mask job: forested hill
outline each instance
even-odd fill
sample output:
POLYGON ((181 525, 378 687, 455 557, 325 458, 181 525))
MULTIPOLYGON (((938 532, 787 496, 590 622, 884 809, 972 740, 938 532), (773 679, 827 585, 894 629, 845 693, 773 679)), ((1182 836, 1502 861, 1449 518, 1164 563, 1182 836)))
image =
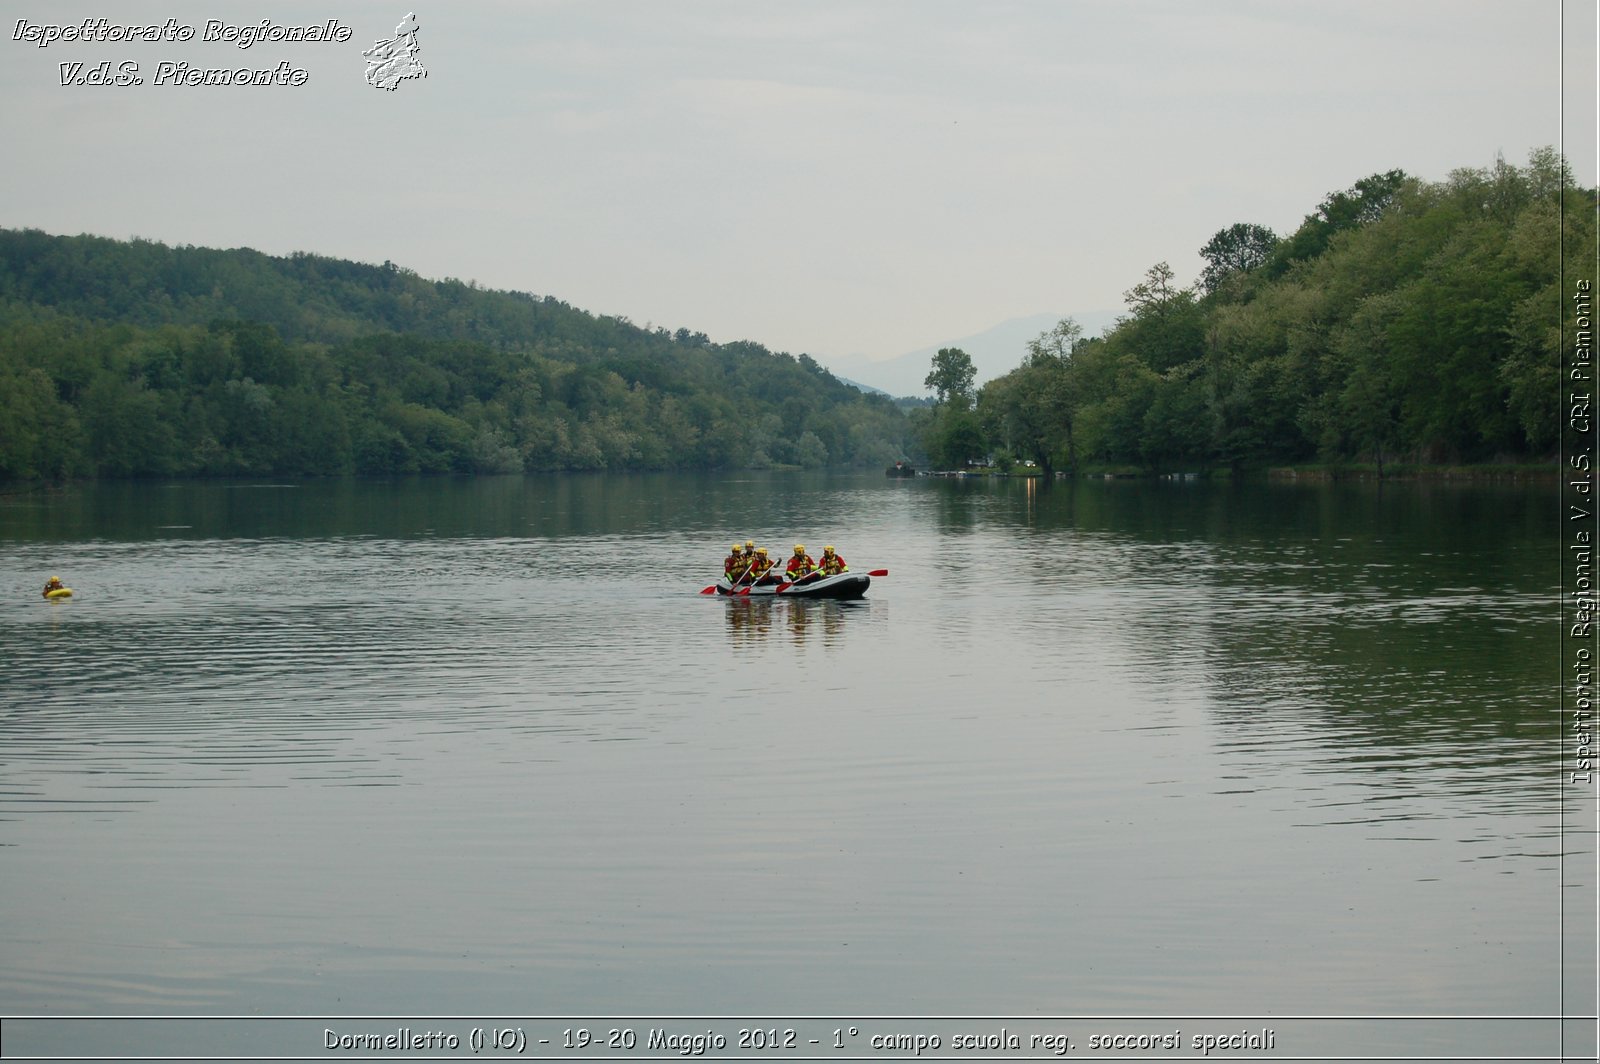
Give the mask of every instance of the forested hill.
POLYGON ((274 258, 248 249, 221 250, 0 229, 0 480, 84 476, 298 474, 885 465, 905 453, 907 422, 891 402, 843 384, 808 357, 774 353, 755 343, 712 344, 702 333, 638 328, 621 318, 597 317, 548 297, 483 289, 457 280, 429 281, 391 263, 375 266, 305 254, 274 258))
POLYGON ((1541 148, 1521 168, 1498 158, 1490 169, 1459 168, 1442 181, 1425 181, 1397 170, 1372 175, 1326 197, 1295 231, 1281 237, 1259 223, 1239 222, 1219 231, 1198 252, 1207 265, 1195 288, 1180 288, 1166 262, 1155 265, 1125 295, 1130 312, 1102 337, 1086 338, 1070 319, 1031 343, 1019 368, 974 394, 957 358, 925 431, 928 451, 950 464, 981 448, 1063 466, 1190 470, 1303 462, 1417 465, 1532 463, 1553 467, 1560 428, 1559 393, 1562 325, 1574 336, 1580 282, 1594 284, 1596 191, 1574 185, 1569 167, 1553 149, 1541 148))
POLYGON ((1244 470, 1285 462, 1444 464, 1554 461, 1562 328, 1576 323, 1572 284, 1593 278, 1596 189, 1575 187, 1567 163, 1550 148, 1533 151, 1527 165, 1457 170, 1438 183, 1389 170, 1330 194, 1291 234, 1237 221, 1198 250, 1207 267, 1195 287, 1183 288, 1163 262, 1125 293, 1129 313, 1101 337, 1086 337, 1070 318, 1018 351, 1019 368, 977 390, 969 356, 943 347, 932 362, 937 403, 911 414, 839 381, 810 358, 592 315, 555 300, 301 253, 289 257, 0 229, 0 481, 88 476, 307 474, 867 466, 926 456, 947 469, 975 459, 1032 460, 1045 469, 1244 470))
POLYGON ((539 344, 546 354, 565 354, 580 359, 635 342, 640 331, 624 319, 597 317, 549 297, 484 289, 458 280, 430 281, 392 263, 374 265, 304 253, 275 258, 247 248, 225 250, 187 246, 174 248, 148 240, 119 241, 95 236, 57 237, 35 230, 0 230, 0 299, 53 307, 67 316, 143 326, 241 320, 270 324, 284 340, 335 344, 384 331, 432 339, 475 341, 506 349, 539 344))

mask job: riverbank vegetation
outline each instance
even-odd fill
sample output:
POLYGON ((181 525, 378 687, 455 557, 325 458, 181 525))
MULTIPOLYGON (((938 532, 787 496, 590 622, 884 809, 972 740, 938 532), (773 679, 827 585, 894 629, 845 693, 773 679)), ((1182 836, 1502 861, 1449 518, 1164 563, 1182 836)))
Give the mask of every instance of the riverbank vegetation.
POLYGON ((421 278, 405 268, 328 259, 0 229, 0 480, 58 480, 88 476, 452 473, 852 466, 881 469, 901 458, 949 470, 983 458, 1040 470, 1225 473, 1286 467, 1326 469, 1548 464, 1557 446, 1561 327, 1573 328, 1575 282, 1593 268, 1596 191, 1576 187, 1562 158, 1542 148, 1522 168, 1502 160, 1431 183, 1391 170, 1332 193, 1287 236, 1245 221, 1220 230, 1199 252, 1205 265, 1195 285, 1182 288, 1168 263, 1156 263, 1125 295, 1129 312, 1102 336, 1088 337, 1070 317, 1030 342, 1016 369, 978 389, 971 359, 956 347, 939 350, 926 381, 933 400, 893 400, 845 385, 810 357, 587 313, 553 298, 421 278))
MULTIPOLYGON (((1575 188, 1565 161, 1543 148, 1522 168, 1498 159, 1490 169, 1462 169, 1433 184, 1396 171, 1373 175, 1330 195, 1285 238, 1250 222, 1220 230, 1200 251, 1206 266, 1196 286, 1179 288, 1169 265, 1159 262, 1125 295, 1129 312, 1101 337, 1086 337, 1071 318, 1033 340, 1018 369, 977 389, 948 387, 919 426, 928 453, 945 469, 996 453, 1054 468, 1134 467, 1145 472, 1261 469, 1306 462, 1333 469, 1363 463, 1382 477, 1399 462, 1411 468, 1473 464, 1547 464, 1559 442, 1558 375, 1561 324, 1573 335, 1575 283, 1593 273, 1595 190, 1575 188), (1567 292, 1557 280, 1565 252, 1567 292)), ((928 385, 961 380, 961 352, 940 351, 928 385)))
POLYGON ((774 353, 753 341, 714 345, 703 334, 635 326, 622 318, 593 316, 550 297, 487 290, 455 280, 430 282, 392 264, 374 266, 302 254, 277 259, 246 249, 227 251, 0 229, 0 475, 0 481, 90 476, 433 473, 859 466, 880 468, 905 454, 907 422, 891 400, 843 384, 806 355, 774 353))

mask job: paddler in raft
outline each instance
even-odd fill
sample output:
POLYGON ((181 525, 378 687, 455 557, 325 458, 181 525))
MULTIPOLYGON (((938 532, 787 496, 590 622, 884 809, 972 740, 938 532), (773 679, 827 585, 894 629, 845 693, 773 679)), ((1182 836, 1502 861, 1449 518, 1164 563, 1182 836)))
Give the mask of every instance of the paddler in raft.
POLYGON ((807 583, 815 577, 817 566, 807 553, 803 544, 796 544, 793 549, 793 554, 786 566, 784 580, 792 584, 800 584, 807 583))
POLYGON ((747 568, 742 551, 742 544, 735 542, 730 549, 730 553, 724 561, 724 575, 730 585, 737 585, 747 568))
POLYGON ((770 573, 775 563, 769 558, 767 548, 761 547, 756 549, 756 558, 749 571, 747 582, 753 585, 776 583, 777 579, 770 573))
POLYGON ((732 585, 737 586, 752 582, 752 574, 756 566, 758 558, 754 541, 748 539, 744 544, 742 550, 738 555, 734 569, 727 574, 732 585))
POLYGON ((836 553, 833 545, 826 545, 823 550, 823 555, 816 568, 824 576, 832 576, 848 571, 848 566, 843 558, 836 553))
POLYGON ((65 586, 57 575, 51 575, 46 583, 42 592, 42 596, 46 598, 51 597, 52 592, 64 590, 65 586))

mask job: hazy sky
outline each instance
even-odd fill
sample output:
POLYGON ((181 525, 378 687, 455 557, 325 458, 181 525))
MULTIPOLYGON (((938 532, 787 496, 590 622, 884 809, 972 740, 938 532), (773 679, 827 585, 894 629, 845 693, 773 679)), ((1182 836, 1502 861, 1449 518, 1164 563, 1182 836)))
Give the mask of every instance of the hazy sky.
POLYGON ((0 56, 0 225, 287 253, 301 249, 558 297, 583 309, 818 357, 887 357, 960 338, 1014 317, 1122 308, 1121 294, 1163 259, 1188 283, 1199 273, 1198 248, 1217 230, 1242 220, 1289 232, 1328 192, 1392 167, 1431 180, 1563 142, 1580 182, 1595 184, 1595 5, 1587 0, 1191 0, 1187 2, 607 0, 189 3, 99 3, 6 2, 0 56), (175 23, 198 30, 192 42, 37 43, 15 39, 19 24, 66 24, 101 15, 118 24, 175 23), (365 84, 363 52, 414 10, 426 76, 385 92, 365 84), (353 32, 348 43, 261 42, 248 49, 199 39, 208 19, 296 26, 336 19, 353 32), (304 68, 301 86, 156 86, 161 61, 204 67, 304 68), (137 62, 143 86, 62 86, 59 63, 137 62))

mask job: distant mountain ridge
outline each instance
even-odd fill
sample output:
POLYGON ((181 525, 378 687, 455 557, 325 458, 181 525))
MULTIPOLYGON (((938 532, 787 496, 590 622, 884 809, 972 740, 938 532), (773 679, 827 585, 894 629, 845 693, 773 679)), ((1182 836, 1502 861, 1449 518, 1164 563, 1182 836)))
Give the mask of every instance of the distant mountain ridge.
POLYGON ((1124 311, 1099 310, 1064 314, 1042 313, 1008 320, 975 334, 915 350, 889 359, 875 361, 861 354, 832 359, 819 359, 836 376, 851 383, 882 391, 897 397, 922 397, 928 394, 923 382, 929 371, 932 358, 940 348, 958 347, 970 355, 977 373, 978 385, 1003 375, 1020 365, 1026 354, 1028 342, 1054 327, 1063 318, 1071 316, 1082 327, 1086 336, 1101 335, 1124 311))

